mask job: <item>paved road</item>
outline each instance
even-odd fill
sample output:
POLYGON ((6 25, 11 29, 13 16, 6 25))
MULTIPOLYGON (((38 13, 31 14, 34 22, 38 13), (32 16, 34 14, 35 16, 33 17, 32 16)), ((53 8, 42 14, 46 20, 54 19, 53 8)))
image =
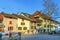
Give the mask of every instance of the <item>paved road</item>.
MULTIPOLYGON (((60 40, 60 35, 36 34, 36 35, 23 35, 21 36, 21 40, 60 40)), ((8 37, 6 37, 3 40, 9 40, 9 38, 8 37)), ((18 37, 17 38, 18 39, 18 37)), ((15 38, 15 37, 14 37, 15 38)), ((20 38, 20 37, 19 37, 20 38)), ((20 40, 20 39, 19 40, 20 40)))
POLYGON ((21 36, 21 40, 60 40, 60 35, 52 35, 44 34, 41 34, 37 35, 27 35, 21 36))

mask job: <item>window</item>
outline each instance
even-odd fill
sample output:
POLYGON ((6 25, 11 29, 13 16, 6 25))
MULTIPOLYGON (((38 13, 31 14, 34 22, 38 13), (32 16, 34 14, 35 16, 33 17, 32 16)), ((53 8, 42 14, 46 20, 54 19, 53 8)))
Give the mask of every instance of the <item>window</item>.
POLYGON ((34 29, 36 29, 36 26, 34 26, 34 29))
POLYGON ((35 19, 39 19, 39 17, 35 17, 35 19))
POLYGON ((31 26, 31 29, 33 29, 33 26, 31 26))
POLYGON ((23 30, 27 30, 27 27, 23 27, 23 30))
POLYGON ((41 26, 41 24, 37 24, 37 26, 41 26))
POLYGON ((50 26, 51 25, 46 26, 49 28, 50 26))
POLYGON ((0 33, 2 31, 2 27, 0 27, 0 33))
POLYGON ((22 30, 22 27, 18 27, 18 30, 22 30))
POLYGON ((2 23, 2 20, 0 20, 0 23, 2 23))
POLYGON ((46 24, 43 26, 46 27, 46 24))
POLYGON ((10 21, 9 24, 12 24, 12 21, 10 21))
POLYGON ((25 25, 25 23, 23 22, 21 22, 21 25, 25 25))
POLYGON ((46 22, 46 19, 43 21, 46 22))
POLYGON ((13 27, 8 27, 8 31, 13 30, 13 27))
POLYGON ((36 29, 36 26, 31 26, 31 29, 36 29))

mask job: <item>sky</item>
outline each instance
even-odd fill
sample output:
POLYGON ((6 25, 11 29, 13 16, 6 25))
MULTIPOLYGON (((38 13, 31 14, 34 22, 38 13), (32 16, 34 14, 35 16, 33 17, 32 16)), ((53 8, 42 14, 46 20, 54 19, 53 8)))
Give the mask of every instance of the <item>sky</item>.
MULTIPOLYGON (((44 9, 43 4, 43 0, 0 0, 0 12, 5 11, 3 12, 10 13, 14 13, 21 12, 25 12, 31 14, 32 14, 36 11, 39 11, 44 9)), ((53 0, 57 5, 57 6, 59 9, 60 12, 60 0, 56 1, 58 0, 53 0)), ((56 20, 58 20, 59 22, 60 18, 56 20)))

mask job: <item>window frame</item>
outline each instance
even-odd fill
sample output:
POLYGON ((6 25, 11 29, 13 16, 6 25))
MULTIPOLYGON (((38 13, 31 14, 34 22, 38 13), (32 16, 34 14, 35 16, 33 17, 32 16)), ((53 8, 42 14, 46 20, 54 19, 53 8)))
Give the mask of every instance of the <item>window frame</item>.
POLYGON ((27 27, 23 27, 23 30, 27 30, 27 27))
POLYGON ((22 30, 22 27, 18 27, 18 31, 19 30, 22 30), (20 28, 21 28, 21 29, 20 29, 20 28))
POLYGON ((12 31, 13 30, 13 26, 9 26, 11 27, 8 27, 8 31, 12 31))

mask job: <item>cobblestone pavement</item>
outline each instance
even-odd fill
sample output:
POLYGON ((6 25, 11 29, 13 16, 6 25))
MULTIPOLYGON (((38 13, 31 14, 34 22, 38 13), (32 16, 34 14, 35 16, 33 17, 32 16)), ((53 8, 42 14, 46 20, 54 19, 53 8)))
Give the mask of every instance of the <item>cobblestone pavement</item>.
POLYGON ((60 40, 60 35, 53 35, 43 34, 40 34, 36 35, 27 35, 21 36, 21 40, 60 40))

